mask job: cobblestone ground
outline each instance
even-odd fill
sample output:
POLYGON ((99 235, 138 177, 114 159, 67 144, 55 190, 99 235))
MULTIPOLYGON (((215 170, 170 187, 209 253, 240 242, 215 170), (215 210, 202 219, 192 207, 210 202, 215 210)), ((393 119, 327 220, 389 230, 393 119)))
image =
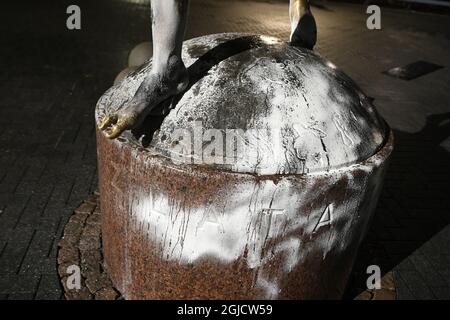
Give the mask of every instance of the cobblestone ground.
MULTIPOLYGON (((93 111, 97 99, 109 87, 117 73, 126 66, 128 52, 138 43, 148 38, 149 12, 148 1, 131 0, 65 1, 15 1, 4 5, 0 13, 0 32, 2 39, 0 56, 0 299, 58 299, 63 296, 57 275, 56 250, 61 233, 72 212, 96 188, 96 162, 93 111), (67 6, 74 3, 82 8, 82 31, 68 31, 65 27, 67 6)), ((374 255, 384 274, 393 269, 398 299, 450 299, 450 200, 448 196, 450 176, 450 76, 448 71, 450 52, 450 17, 382 8, 382 31, 370 31, 365 26, 365 6, 330 3, 314 8, 319 28, 319 40, 316 50, 339 66, 359 83, 370 96, 374 97, 379 110, 395 131, 397 143, 385 186, 368 239, 376 239, 378 246, 365 244, 360 251, 359 262, 374 255), (382 71, 419 60, 425 60, 448 67, 409 82, 388 77, 382 71)), ((286 2, 277 1, 252 1, 192 0, 188 37, 217 32, 255 32, 287 38, 289 28, 286 2)))

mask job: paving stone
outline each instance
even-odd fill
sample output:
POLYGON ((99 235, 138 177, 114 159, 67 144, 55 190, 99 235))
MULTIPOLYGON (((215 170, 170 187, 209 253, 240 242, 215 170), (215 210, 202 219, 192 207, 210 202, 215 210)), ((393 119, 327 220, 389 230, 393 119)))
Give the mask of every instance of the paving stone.
POLYGON ((8 273, 0 273, 0 294, 6 294, 10 293, 17 279, 17 275, 16 274, 8 273))
MULTIPOLYGON (((58 274, 60 278, 63 278, 68 276, 70 272, 68 272, 70 266, 72 266, 75 264, 72 262, 58 262, 58 274)), ((77 260, 75 263, 77 265, 79 264, 77 260)))
POLYGON ((10 168, 9 169, 5 176, 0 184, 0 192, 9 192, 14 193, 15 191, 26 171, 26 167, 18 165, 17 165, 10 168))
POLYGON ((81 215, 76 214, 71 217, 66 227, 64 232, 64 236, 68 238, 71 237, 76 239, 80 239, 79 238, 83 229, 85 218, 84 219, 79 216, 81 215))
POLYGON ((99 251, 94 249, 95 250, 82 251, 81 256, 81 271, 82 275, 86 278, 88 278, 93 274, 97 274, 101 273, 101 261, 102 261, 100 252, 99 251))
POLYGON ((41 275, 37 274, 23 274, 25 275, 20 275, 16 277, 16 280, 11 289, 11 293, 23 293, 30 294, 34 295, 35 294, 39 284, 41 277, 41 275))
POLYGON ((439 254, 435 255, 429 255, 427 256, 427 260, 431 263, 436 270, 449 270, 450 262, 450 255, 446 255, 439 254))
POLYGON ((87 287, 83 285, 80 289, 67 289, 66 284, 65 286, 67 279, 63 277, 62 281, 63 285, 65 288, 64 293, 65 291, 65 298, 69 300, 89 300, 93 299, 93 298, 92 294, 88 291, 87 287))
POLYGON ((389 272, 383 276, 381 280, 381 285, 385 290, 394 291, 395 289, 395 282, 393 272, 389 272))
POLYGON ((86 214, 86 216, 94 211, 96 204, 91 202, 85 202, 74 211, 77 213, 86 214))
POLYGON ((395 300, 396 296, 395 291, 391 290, 384 289, 380 289, 378 290, 374 290, 374 295, 373 300, 395 300))
POLYGON ((450 292, 448 289, 448 287, 432 287, 431 290, 433 292, 437 299, 442 300, 450 300, 450 292))
POLYGON ((100 248, 100 239, 97 233, 97 235, 90 236, 86 234, 84 234, 79 244, 79 248, 82 253, 82 257, 84 252, 90 251, 92 250, 96 250, 100 248))
POLYGON ((69 246, 65 247, 61 247, 59 251, 58 262, 59 263, 70 263, 74 264, 78 261, 79 253, 77 249, 77 248, 72 247, 69 246))
POLYGON ((410 289, 414 296, 416 300, 432 300, 436 299, 436 297, 433 292, 429 287, 425 286, 414 286, 414 285, 410 287, 410 289))
POLYGON ((53 257, 49 258, 40 256, 42 255, 35 256, 31 253, 27 253, 20 267, 19 275, 24 274, 42 274, 54 272, 56 273, 57 268, 55 258, 53 257))
POLYGON ((49 275, 47 274, 43 274, 35 298, 41 300, 57 300, 61 298, 62 294, 62 287, 59 278, 54 274, 49 275))
POLYGON ((408 271, 402 271, 400 274, 401 277, 408 287, 409 286, 410 288, 415 287, 425 287, 427 286, 425 280, 423 279, 421 274, 415 270, 412 270, 408 271))
POLYGON ((4 229, 14 229, 19 221, 21 216, 23 213, 28 201, 29 196, 23 196, 21 197, 16 195, 11 202, 7 204, 5 209, 3 209, 3 213, 0 217, 0 223, 4 229))
POLYGON ((415 298, 413 294, 406 283, 404 281, 397 271, 393 271, 396 287, 396 299, 399 300, 415 300, 415 298))
POLYGON ((99 290, 104 289, 111 288, 112 290, 112 285, 111 280, 110 280, 108 275, 104 273, 100 273, 102 274, 98 274, 88 277, 85 282, 90 292, 97 293, 99 290))
POLYGON ((372 291, 364 290, 362 290, 362 293, 356 296, 355 300, 372 300, 374 295, 372 291))
POLYGON ((119 294, 113 288, 109 287, 108 288, 104 288, 98 291, 95 295, 95 299, 98 300, 114 300, 118 298, 119 296, 119 294))
POLYGON ((19 270, 28 248, 28 243, 17 243, 12 241, 8 243, 3 251, 0 261, 0 273, 17 273, 19 270))
POLYGON ((12 293, 8 295, 8 300, 32 300, 34 297, 34 293, 12 293))
POLYGON ((428 286, 434 287, 438 287, 446 285, 446 281, 442 277, 432 265, 432 264, 428 262, 426 256, 413 255, 411 258, 412 261, 417 270, 425 281, 428 286))

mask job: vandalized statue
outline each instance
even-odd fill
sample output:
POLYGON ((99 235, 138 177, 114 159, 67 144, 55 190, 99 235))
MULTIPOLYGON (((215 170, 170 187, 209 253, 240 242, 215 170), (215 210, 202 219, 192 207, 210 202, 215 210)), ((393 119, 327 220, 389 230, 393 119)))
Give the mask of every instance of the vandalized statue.
POLYGON ((332 63, 311 50, 316 43, 316 27, 307 0, 291 0, 290 13, 292 26, 290 43, 270 36, 245 33, 226 33, 206 35, 183 42, 188 6, 188 0, 152 0, 154 57, 109 90, 99 100, 96 109, 98 163, 104 261, 115 287, 128 299, 334 299, 342 297, 360 244, 372 219, 393 145, 392 133, 368 98, 353 80, 332 63))
MULTIPOLYGON (((104 131, 106 136, 111 139, 117 138, 122 132, 135 128, 140 125, 150 112, 159 104, 165 100, 184 91, 189 83, 189 76, 181 56, 183 39, 185 31, 189 4, 189 0, 151 0, 153 48, 153 62, 152 67, 129 104, 112 114, 105 116, 99 125, 100 129, 104 131)), ((312 49, 316 42, 316 24, 309 6, 309 0, 290 0, 290 14, 291 28, 290 43, 295 46, 299 46, 312 49)))

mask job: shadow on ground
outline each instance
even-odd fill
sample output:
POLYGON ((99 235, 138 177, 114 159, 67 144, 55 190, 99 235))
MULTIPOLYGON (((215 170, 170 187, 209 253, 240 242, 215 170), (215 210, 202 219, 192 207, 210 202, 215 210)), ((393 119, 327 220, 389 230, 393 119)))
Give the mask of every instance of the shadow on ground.
MULTIPOLYGON (((441 145, 450 135, 450 113, 428 116, 424 128, 419 132, 412 134, 400 131, 394 129, 395 141, 395 147, 387 174, 384 187, 371 228, 358 253, 346 298, 351 299, 366 289, 367 276, 366 271, 367 266, 374 264, 380 266, 382 274, 388 273, 414 252, 419 249, 423 250, 422 254, 426 259, 430 253, 425 247, 430 244, 433 237, 449 224, 450 216, 450 198, 447 193, 450 188, 450 154, 441 145)), ((432 254, 438 254, 437 250, 432 254)))

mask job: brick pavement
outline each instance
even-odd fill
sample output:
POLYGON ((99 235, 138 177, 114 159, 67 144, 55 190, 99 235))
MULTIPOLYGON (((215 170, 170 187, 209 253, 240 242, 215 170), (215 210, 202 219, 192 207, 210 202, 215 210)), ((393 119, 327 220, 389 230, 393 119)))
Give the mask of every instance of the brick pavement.
MULTIPOLYGON (((56 244, 71 213, 96 188, 96 164, 93 111, 96 102, 127 62, 127 54, 134 45, 146 39, 149 13, 148 1, 103 0, 85 1, 10 2, 0 13, 2 41, 0 65, 0 203, 0 299, 59 299, 62 295, 56 268, 56 244), (68 31, 65 27, 65 8, 74 2, 82 8, 82 31, 68 31)), ((338 65, 361 85, 368 95, 374 97, 379 110, 395 131, 397 144, 382 196, 368 238, 378 240, 375 258, 385 272, 394 269, 398 299, 450 299, 450 201, 448 195, 450 176, 450 124, 450 76, 448 72, 450 48, 449 16, 388 9, 382 9, 382 31, 370 31, 365 28, 365 10, 364 6, 330 3, 324 8, 313 8, 320 29, 317 51, 338 65), (382 71, 418 60, 425 60, 448 67, 411 81, 405 81, 384 76, 382 71)), ((218 32, 255 32, 287 38, 289 28, 287 6, 281 2, 253 1, 193 0, 187 37, 218 32)), ((360 261, 375 251, 366 242, 360 251, 360 261)))

